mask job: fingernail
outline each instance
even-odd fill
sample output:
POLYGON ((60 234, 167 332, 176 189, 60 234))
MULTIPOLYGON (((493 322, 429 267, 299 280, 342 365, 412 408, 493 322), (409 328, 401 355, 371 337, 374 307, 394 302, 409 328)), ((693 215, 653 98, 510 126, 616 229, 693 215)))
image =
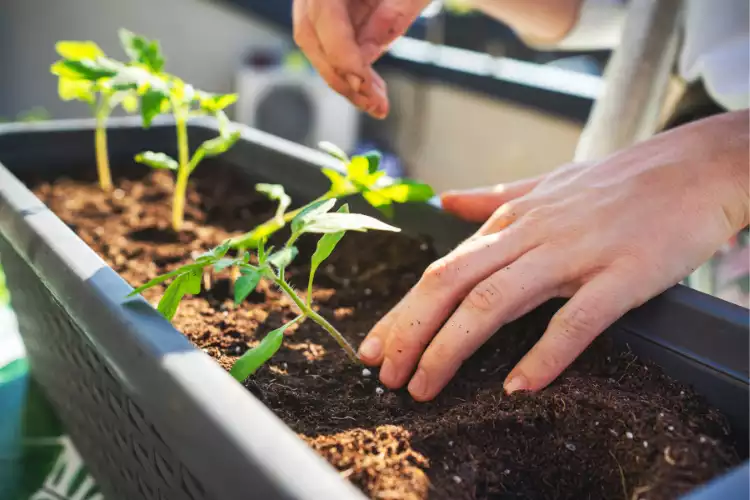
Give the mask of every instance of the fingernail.
POLYGON ((349 74, 345 77, 349 85, 354 92, 354 93, 358 93, 360 89, 362 83, 362 79, 359 77, 353 74, 349 74))
POLYGON ((366 338, 360 346, 358 353, 360 357, 366 360, 375 360, 379 358, 381 354, 382 350, 382 343, 379 338, 375 337, 370 338, 366 338))
POLYGON ((422 397, 426 395, 427 389, 427 376, 423 369, 419 368, 416 372, 410 382, 408 386, 408 390, 412 396, 417 397, 422 397))
POLYGON ((528 390, 529 385, 527 380, 525 376, 521 375, 515 375, 509 379, 504 385, 505 392, 510 395, 514 392, 519 391, 528 390))
POLYGON ((398 382, 398 372, 396 366, 390 359, 386 358, 382 365, 380 372, 380 379, 383 384, 390 388, 394 388, 398 382))

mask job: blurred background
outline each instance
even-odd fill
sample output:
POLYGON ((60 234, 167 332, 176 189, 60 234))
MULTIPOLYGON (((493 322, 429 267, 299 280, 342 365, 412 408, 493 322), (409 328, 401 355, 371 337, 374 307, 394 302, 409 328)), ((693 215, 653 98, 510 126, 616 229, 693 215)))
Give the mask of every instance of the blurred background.
POLYGON ((0 67, 13 70, 0 72, 0 116, 8 120, 23 114, 59 119, 90 116, 85 104, 59 101, 55 80, 47 69, 56 57, 53 48, 58 39, 93 40, 114 57, 121 52, 116 34, 120 26, 159 40, 173 72, 200 87, 218 92, 238 92, 241 100, 233 109, 233 119, 313 147, 319 140, 330 140, 350 152, 375 146, 392 155, 389 168, 429 182, 438 190, 471 187, 516 179, 545 172, 571 159, 582 127, 602 84, 600 75, 610 53, 538 52, 526 47, 507 27, 485 16, 433 2, 403 39, 377 65, 386 78, 393 106, 391 116, 383 122, 368 119, 326 87, 295 49, 291 36, 291 0, 132 0, 125 2, 90 0, 0 0, 0 67))

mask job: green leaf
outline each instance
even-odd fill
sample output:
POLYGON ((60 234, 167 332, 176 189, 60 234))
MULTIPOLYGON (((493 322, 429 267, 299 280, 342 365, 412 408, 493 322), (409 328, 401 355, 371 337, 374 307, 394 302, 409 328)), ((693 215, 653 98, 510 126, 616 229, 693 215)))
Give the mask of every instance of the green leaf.
POLYGON ((285 223, 283 217, 284 214, 290 205, 292 200, 286 193, 283 186, 278 184, 270 184, 260 183, 256 185, 256 190, 261 193, 265 194, 269 199, 278 201, 279 204, 275 214, 275 218, 282 227, 285 223))
POLYGON ((364 154, 363 157, 367 159, 368 163, 368 170, 371 175, 378 171, 382 157, 381 153, 377 151, 371 151, 364 154))
POLYGON ((318 145, 320 149, 332 156, 342 161, 342 162, 349 163, 349 158, 347 154, 337 146, 330 142, 326 141, 322 141, 318 145))
POLYGON ((197 95, 201 109, 211 114, 214 114, 235 103, 238 98, 238 94, 215 94, 199 91, 197 95))
POLYGON ((399 232, 399 228, 387 224, 367 215, 360 214, 338 213, 327 213, 318 215, 308 221, 303 228, 303 232, 314 233, 334 233, 340 231, 356 231, 377 230, 399 232))
POLYGON ((320 214, 329 212, 336 204, 336 198, 331 198, 331 199, 315 201, 302 208, 292 221, 292 233, 298 233, 306 223, 308 219, 317 215, 320 214))
POLYGON ((202 273, 202 269, 193 269, 188 272, 181 274, 168 286, 156 309, 170 321, 172 320, 177 311, 180 302, 185 294, 195 294, 200 293, 202 273))
POLYGON ((60 76, 66 76, 71 78, 95 81, 104 78, 110 78, 115 76, 118 72, 116 68, 109 64, 104 64, 102 58, 96 61, 89 59, 81 60, 63 60, 53 65, 52 72, 60 76))
POLYGON ((143 292, 143 291, 159 284, 173 277, 186 272, 186 268, 182 267, 181 268, 165 274, 159 276, 138 287, 131 292, 127 297, 131 297, 143 292))
POLYGON ((222 271, 227 268, 233 266, 237 264, 237 259, 223 258, 217 261, 214 265, 214 270, 218 272, 222 271))
POLYGON ((285 330, 302 318, 301 316, 294 320, 267 334, 261 342, 255 347, 249 350, 237 360, 229 372, 237 381, 241 382, 254 373, 261 366, 269 360, 280 348, 282 344, 285 330))
POLYGON ((131 61, 138 62, 144 65, 152 71, 157 73, 162 71, 165 61, 162 55, 158 41, 152 41, 142 36, 133 33, 125 29, 119 29, 119 36, 122 46, 131 61))
POLYGON ((259 271, 249 268, 244 268, 241 270, 242 276, 236 280, 234 287, 234 296, 235 304, 239 304, 253 291, 254 291, 262 276, 259 271))
POLYGON ((205 141, 200 147, 204 152, 203 154, 207 157, 216 156, 225 152, 235 144, 240 137, 241 133, 240 131, 236 131, 230 134, 221 136, 205 141))
POLYGON ((94 83, 86 80, 70 79, 71 78, 61 76, 58 80, 58 94, 61 100, 66 101, 75 100, 79 100, 91 103, 95 102, 96 97, 94 89, 94 83))
POLYGON ((347 166, 348 177, 353 180, 359 181, 363 183, 366 180, 369 173, 369 163, 366 157, 360 156, 355 156, 347 166))
POLYGON ((431 199, 434 195, 434 191, 429 185, 405 179, 401 179, 390 185, 376 190, 374 192, 398 203, 415 202, 425 202, 431 199))
POLYGON ((356 192, 356 190, 349 180, 334 169, 327 168, 323 168, 322 173, 331 181, 331 186, 328 191, 332 196, 342 196, 356 192))
POLYGON ((268 257, 267 262, 268 262, 277 268, 287 267, 293 260, 298 254, 298 249, 293 246, 291 247, 287 247, 273 254, 268 257))
POLYGON ((197 263, 203 263, 210 264, 215 262, 225 256, 231 247, 231 240, 224 240, 221 244, 214 248, 200 255, 196 260, 197 263))
POLYGON ((60 41, 56 43, 55 48, 58 54, 63 58, 76 61, 76 60, 89 59, 93 60, 99 57, 103 57, 105 55, 101 48, 95 43, 91 41, 60 41))
MULTIPOLYGON (((312 287, 314 275, 321 263, 329 257, 337 245, 344 236, 346 231, 341 231, 337 232, 325 234, 318 240, 315 252, 314 253, 311 258, 311 264, 309 276, 308 293, 308 297, 311 296, 312 287)), ((349 209, 346 203, 339 208, 338 213, 348 213, 349 209)))
POLYGON ((151 151, 146 151, 135 156, 135 161, 139 163, 147 165, 152 168, 160 169, 177 170, 179 169, 179 165, 177 161, 164 153, 158 153, 151 151))
POLYGON ((152 122, 154 118, 162 112, 164 103, 166 100, 165 96, 158 90, 149 89, 144 93, 141 96, 140 100, 142 121, 144 128, 148 128, 152 122))

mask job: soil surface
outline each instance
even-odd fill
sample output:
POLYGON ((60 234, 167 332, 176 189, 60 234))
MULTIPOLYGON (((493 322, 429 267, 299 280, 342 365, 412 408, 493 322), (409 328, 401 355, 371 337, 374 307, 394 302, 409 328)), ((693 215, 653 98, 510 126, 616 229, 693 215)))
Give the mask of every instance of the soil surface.
MULTIPOLYGON (((542 332, 524 318, 492 337, 434 402, 415 403, 405 390, 392 392, 379 387, 376 370, 369 377, 351 363, 328 335, 309 320, 291 331, 280 353, 244 384, 347 478, 373 499, 668 499, 704 482, 738 462, 724 418, 691 392, 629 354, 616 354, 602 337, 553 385, 537 394, 503 395, 503 378, 542 332)), ((230 236, 251 228, 273 215, 274 204, 255 194, 251 183, 216 164, 199 168, 190 185, 184 231, 177 235, 169 229, 172 174, 128 168, 129 178, 117 177, 115 193, 104 195, 92 179, 59 179, 51 185, 42 179, 26 179, 37 195, 134 287, 180 265, 230 236)), ((356 346, 375 322, 417 281, 423 269, 436 257, 427 242, 392 233, 348 234, 318 275, 314 298, 320 309, 356 346)), ((228 369, 233 361, 267 333, 296 316, 290 300, 263 282, 239 309, 232 305, 228 274, 214 275, 212 289, 184 300, 173 323, 197 346, 228 369)), ((307 270, 304 257, 314 249, 314 238, 301 241, 301 255, 288 271, 292 281, 303 289, 307 270)), ((143 294, 156 305, 163 287, 143 294)))

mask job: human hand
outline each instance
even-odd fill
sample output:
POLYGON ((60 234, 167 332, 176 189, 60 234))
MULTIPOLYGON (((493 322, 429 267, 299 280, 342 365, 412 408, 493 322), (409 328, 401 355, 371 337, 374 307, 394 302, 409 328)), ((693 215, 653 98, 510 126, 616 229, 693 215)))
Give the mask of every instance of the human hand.
POLYGON ((372 68, 372 64, 378 59, 392 42, 406 31, 430 0, 294 0, 293 9, 294 40, 330 87, 350 100, 353 104, 377 118, 383 118, 388 114, 389 106, 385 82, 372 68))
POLYGON ((505 381, 505 391, 538 390, 550 383, 604 330, 625 313, 677 283, 713 255, 717 249, 748 222, 748 113, 744 111, 717 116, 661 134, 599 162, 567 165, 542 178, 480 192, 445 194, 442 201, 445 209, 473 220, 488 219, 477 233, 446 256, 432 264, 408 295, 373 328, 360 347, 360 357, 367 365, 381 365, 380 380, 388 388, 399 388, 410 379, 408 390, 415 399, 425 401, 434 398, 454 375, 462 363, 502 326, 555 297, 572 297, 554 316, 542 337, 514 368, 505 381))

